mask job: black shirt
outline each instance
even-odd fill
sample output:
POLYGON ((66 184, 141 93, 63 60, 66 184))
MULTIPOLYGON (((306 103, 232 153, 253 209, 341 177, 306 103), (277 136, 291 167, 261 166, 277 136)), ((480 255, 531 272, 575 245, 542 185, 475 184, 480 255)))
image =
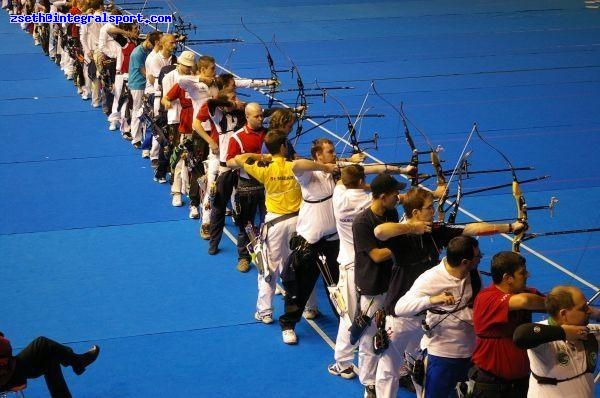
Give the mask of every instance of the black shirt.
POLYGON ((377 239, 374 235, 374 229, 379 225, 386 222, 399 222, 398 213, 396 209, 388 210, 381 217, 373 213, 370 206, 355 218, 352 226, 355 251, 355 283, 360 293, 366 295, 380 295, 387 291, 391 274, 392 260, 387 260, 380 263, 375 263, 369 256, 369 252, 373 249, 387 247, 386 243, 377 239))
POLYGON ((446 247, 451 239, 462 234, 465 226, 459 226, 443 224, 442 225, 434 226, 431 233, 426 233, 422 235, 401 235, 393 238, 386 242, 393 254, 394 259, 389 286, 388 293, 385 300, 384 307, 387 314, 391 315, 395 315, 394 308, 397 301, 411 288, 415 281, 422 273, 436 265, 440 262, 440 254, 442 249, 446 247))

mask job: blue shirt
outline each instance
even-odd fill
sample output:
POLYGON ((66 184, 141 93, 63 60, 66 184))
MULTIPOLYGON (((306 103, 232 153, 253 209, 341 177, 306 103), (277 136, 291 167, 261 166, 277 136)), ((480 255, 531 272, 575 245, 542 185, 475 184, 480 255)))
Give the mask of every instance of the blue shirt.
POLYGON ((131 54, 130 58, 129 67, 129 88, 132 90, 144 90, 146 85, 146 80, 145 76, 141 73, 140 68, 144 67, 146 59, 151 50, 146 50, 141 43, 135 48, 131 54))

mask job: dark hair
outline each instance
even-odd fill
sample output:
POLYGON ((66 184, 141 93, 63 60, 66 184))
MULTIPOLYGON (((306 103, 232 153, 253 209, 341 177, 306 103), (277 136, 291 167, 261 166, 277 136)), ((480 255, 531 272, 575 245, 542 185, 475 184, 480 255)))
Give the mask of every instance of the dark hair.
POLYGON ((273 130, 269 130, 264 139, 265 146, 271 155, 275 155, 280 153, 281 145, 287 145, 287 136, 284 131, 279 130, 275 129, 273 130))
POLYGON ((313 141, 311 149, 311 157, 315 160, 316 160, 316 156, 317 154, 322 152, 325 144, 329 144, 329 145, 333 146, 333 142, 330 140, 326 138, 321 138, 314 141, 313 141))
POLYGON ((221 73, 217 78, 217 86, 221 89, 225 88, 230 83, 235 80, 235 78, 232 74, 228 73, 221 73))
POLYGON ((413 187, 407 192, 402 204, 407 218, 412 218, 413 214, 413 210, 417 209, 421 209, 425 203, 426 199, 433 199, 433 194, 429 191, 419 187, 413 187))
POLYGON ((502 282, 504 274, 507 274, 513 277, 515 272, 526 265, 526 259, 518 253, 507 251, 502 251, 493 256, 491 263, 491 273, 494 284, 498 284, 502 282))
POLYGON ((353 189, 360 188, 360 181, 365 179, 364 167, 360 165, 356 164, 351 164, 341 169, 341 180, 346 188, 353 189))
POLYGON ((454 238, 450 241, 447 247, 446 257, 448 265, 453 268, 458 267, 463 259, 469 260, 473 260, 475 254, 475 250, 478 246, 478 241, 474 237, 463 235, 454 238))
POLYGON ((147 39, 153 46, 157 43, 156 42, 160 40, 162 33, 158 31, 153 31, 147 35, 147 39))
POLYGON ((561 309, 569 309, 573 308, 575 304, 572 295, 570 286, 555 286, 547 296, 545 300, 545 306, 547 313, 551 316, 556 316, 561 309))

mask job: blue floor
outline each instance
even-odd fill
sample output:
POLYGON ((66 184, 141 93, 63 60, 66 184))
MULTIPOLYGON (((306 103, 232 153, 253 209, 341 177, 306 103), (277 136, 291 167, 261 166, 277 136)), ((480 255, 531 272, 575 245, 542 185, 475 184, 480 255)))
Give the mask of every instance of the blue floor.
MULTIPOLYGON (((17 350, 41 334, 83 350, 93 342, 103 346, 100 360, 81 377, 64 372, 75 397, 150 397, 267 396, 290 397, 361 396, 360 382, 330 376, 325 369, 334 356, 330 347, 306 321, 298 325, 299 346, 282 345, 278 325, 262 326, 252 318, 256 297, 256 270, 244 275, 235 270, 236 250, 225 236, 218 257, 206 255, 207 243, 198 237, 199 223, 187 219, 187 208, 171 207, 168 186, 154 183, 149 163, 119 135, 109 131, 103 114, 78 98, 71 82, 33 45, 30 36, 5 19, 0 25, 1 38, 0 113, 5 150, 0 160, 0 268, 5 297, 3 330, 17 350)), ((535 166, 536 170, 518 172, 519 180, 549 174, 550 179, 521 187, 530 207, 547 204, 553 195, 560 200, 552 218, 547 210, 529 212, 532 232, 600 227, 600 176, 596 152, 600 144, 600 9, 586 7, 585 1, 447 1, 309 1, 298 4, 271 1, 214 3, 148 1, 154 15, 176 7, 182 16, 199 26, 192 38, 241 38, 243 43, 192 47, 198 52, 209 54, 241 76, 270 77, 263 45, 240 25, 239 17, 268 44, 282 83, 281 90, 296 88, 296 75, 282 70, 292 67, 288 55, 298 67, 307 89, 350 85, 353 90, 330 90, 326 103, 320 96, 309 96, 309 113, 318 124, 320 115, 345 113, 333 96, 351 113, 384 114, 383 118, 365 118, 357 126, 361 139, 369 139, 376 130, 381 138, 377 149, 368 152, 380 160, 407 162, 411 157, 397 113, 368 87, 374 79, 376 90, 397 107, 403 100, 417 148, 429 149, 417 126, 434 146, 442 145, 443 169, 452 170, 474 122, 487 140, 502 150, 515 166, 535 166)), ((546 291, 556 284, 575 284, 589 296, 599 287, 600 233, 534 238, 522 247, 531 275, 530 284, 546 291)), ((470 213, 484 220, 515 216, 515 204, 509 188, 465 197, 459 221, 470 221, 470 213)), ((507 167, 505 160, 475 137, 470 143, 472 170, 507 167)), ((301 137, 296 147, 305 155, 313 138, 346 132, 346 120, 335 119, 301 137)), ((512 181, 509 173, 473 177, 464 182, 465 191, 512 181)), ((511 247, 504 237, 485 237, 480 240, 485 257, 480 268, 487 269, 491 254, 511 247)), ((319 285, 319 300, 325 316, 316 323, 334 340, 337 327, 319 285)), ((47 396, 42 380, 30 382, 27 397, 47 396)), ((281 100, 294 106, 296 92, 277 93, 281 100)), ((244 99, 266 103, 264 96, 250 91, 244 99)), ((282 302, 276 298, 276 314, 281 314, 282 302)), ((350 151, 340 142, 337 149, 350 151)))

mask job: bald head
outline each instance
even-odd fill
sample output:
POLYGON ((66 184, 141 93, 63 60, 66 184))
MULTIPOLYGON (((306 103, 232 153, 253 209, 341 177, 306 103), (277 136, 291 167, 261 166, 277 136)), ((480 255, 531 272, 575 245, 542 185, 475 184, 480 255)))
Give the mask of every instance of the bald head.
POLYGON ((589 318, 589 314, 590 310, 585 297, 581 290, 573 286, 555 286, 546 297, 546 309, 549 315, 560 325, 564 324, 575 325, 587 325, 589 318))
POLYGON ((258 103, 252 102, 254 103, 248 103, 245 108, 245 113, 248 125, 254 130, 258 130, 258 129, 262 128, 263 118, 263 111, 261 107, 258 103))

